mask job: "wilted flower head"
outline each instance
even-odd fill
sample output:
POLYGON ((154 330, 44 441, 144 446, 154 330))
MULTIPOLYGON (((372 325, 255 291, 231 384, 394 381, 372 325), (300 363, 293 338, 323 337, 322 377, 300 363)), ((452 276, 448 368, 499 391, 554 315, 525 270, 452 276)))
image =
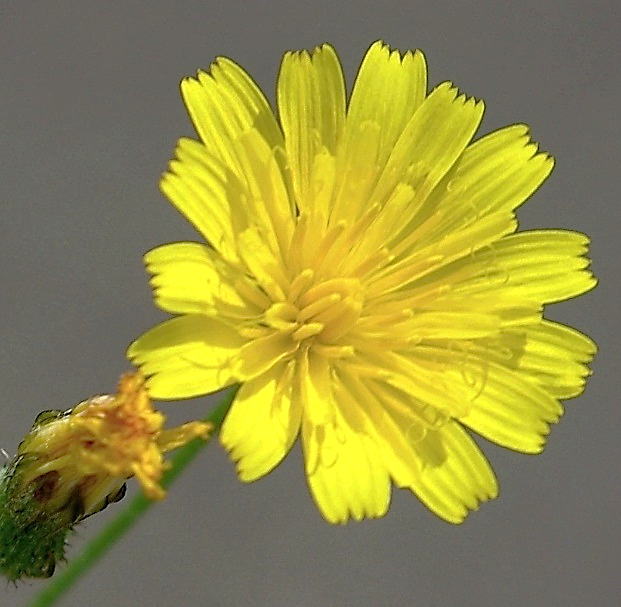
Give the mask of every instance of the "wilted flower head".
POLYGON ((505 127, 473 142, 484 107, 446 81, 428 92, 425 58, 420 51, 401 54, 378 42, 366 53, 347 103, 344 77, 335 51, 329 45, 284 56, 277 84, 278 119, 252 79, 231 60, 219 57, 209 70, 182 82, 181 92, 200 140, 182 139, 161 185, 164 193, 205 238, 206 244, 183 242, 160 246, 145 255, 157 305, 176 316, 149 330, 131 345, 128 354, 145 372, 151 395, 163 399, 188 398, 242 383, 221 431, 221 440, 236 461, 241 480, 253 481, 276 467, 300 434, 310 489, 323 515, 332 523, 383 515, 388 508, 392 484, 412 490, 434 513, 455 524, 498 490, 494 473, 467 428, 505 447, 530 454, 541 451, 551 424, 563 413, 559 400, 581 394, 595 345, 582 333, 542 318, 543 306, 587 291, 596 283, 588 269, 586 236, 565 230, 516 231, 515 209, 534 193, 552 170, 553 160, 531 143, 526 125, 505 127))
POLYGON ((162 499, 166 493, 159 483, 167 465, 162 454, 198 437, 207 438, 212 425, 201 422, 191 422, 172 429, 163 429, 165 415, 152 409, 141 375, 128 373, 121 378, 117 395, 94 396, 66 411, 55 410, 45 411, 37 417, 31 430, 19 446, 17 455, 0 473, 0 571, 13 580, 23 577, 46 577, 53 573, 56 561, 63 558, 66 536, 75 523, 105 508, 109 503, 120 500, 125 492, 125 481, 135 475, 149 499, 162 499))

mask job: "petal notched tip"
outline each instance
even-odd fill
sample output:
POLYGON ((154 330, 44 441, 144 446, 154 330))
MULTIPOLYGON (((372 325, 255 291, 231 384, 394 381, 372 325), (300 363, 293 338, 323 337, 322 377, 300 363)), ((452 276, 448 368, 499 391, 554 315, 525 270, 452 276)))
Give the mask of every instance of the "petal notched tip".
POLYGON ((404 64, 410 61, 415 57, 420 57, 424 62, 424 53, 419 49, 408 49, 405 51, 401 51, 400 49, 393 47, 381 39, 379 39, 372 43, 366 52, 365 59, 375 55, 382 56, 382 60, 393 59, 393 58, 398 59, 400 63, 404 64))

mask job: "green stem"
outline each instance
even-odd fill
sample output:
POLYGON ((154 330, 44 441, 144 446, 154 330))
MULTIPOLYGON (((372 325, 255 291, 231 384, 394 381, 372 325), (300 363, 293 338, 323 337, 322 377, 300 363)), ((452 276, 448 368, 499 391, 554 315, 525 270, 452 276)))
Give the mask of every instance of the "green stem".
MULTIPOLYGON (((154 503, 141 494, 136 496, 128 506, 85 546, 81 553, 75 556, 62 572, 55 576, 31 603, 29 607, 48 607, 54 604, 66 592, 112 547, 154 503)), ((177 450, 171 461, 171 466, 164 475, 162 482, 163 487, 169 487, 184 469, 196 458, 208 441, 197 439, 177 450)), ((219 428, 237 390, 230 389, 209 416, 203 420, 213 423, 215 432, 219 428)))

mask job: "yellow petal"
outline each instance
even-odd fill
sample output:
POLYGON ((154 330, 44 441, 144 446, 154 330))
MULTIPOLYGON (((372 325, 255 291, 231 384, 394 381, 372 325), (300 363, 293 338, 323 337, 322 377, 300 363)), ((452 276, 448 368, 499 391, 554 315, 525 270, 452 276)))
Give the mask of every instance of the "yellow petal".
POLYGON ((382 168, 408 122, 423 102, 427 91, 427 74, 425 58, 421 51, 401 53, 397 50, 391 51, 389 46, 379 41, 371 46, 364 57, 354 84, 348 109, 344 151, 346 155, 353 154, 358 146, 358 134, 364 130, 364 124, 377 124, 379 136, 376 154, 377 165, 382 168))
POLYGON ((376 123, 368 121, 348 128, 349 138, 352 142, 346 150, 335 161, 335 176, 332 193, 333 203, 331 208, 330 217, 332 225, 339 221, 353 223, 368 210, 369 206, 376 201, 372 197, 380 172, 381 167, 378 156, 380 150, 381 126, 376 123))
MULTIPOLYGON (((402 353, 387 352, 380 355, 366 354, 366 358, 384 371, 386 383, 403 392, 412 396, 413 400, 424 403, 439 411, 441 415, 462 416, 468 409, 468 399, 479 390, 479 386, 464 384, 461 368, 452 368, 441 364, 443 351, 436 352, 427 347, 419 346, 410 351, 402 353)), ((446 352, 448 357, 461 360, 461 353, 451 349, 446 352)))
POLYGON ((554 322, 544 320, 533 325, 518 326, 504 333, 500 340, 492 340, 489 345, 490 353, 495 349, 500 353, 499 362, 505 365, 515 373, 522 374, 530 381, 539 385, 553 397, 562 399, 574 397, 582 393, 587 377, 591 374, 588 365, 598 348, 591 339, 574 329, 554 322))
MULTIPOLYGON (((514 326, 535 324, 541 320, 542 305, 538 302, 523 300, 517 302, 514 296, 499 289, 491 298, 489 294, 478 294, 474 293, 461 295, 450 293, 439 298, 425 298, 423 291, 418 299, 418 305, 432 307, 437 311, 451 311, 466 318, 471 314, 488 314, 497 317, 501 327, 506 328, 514 326)), ((430 295, 432 291, 425 289, 430 295)))
POLYGON ((419 109, 412 117, 394 146, 373 196, 374 199, 385 200, 399 183, 406 183, 415 190, 416 196, 412 205, 414 209, 418 208, 461 155, 474 135, 482 118, 484 107, 482 102, 467 98, 447 81, 436 87, 423 102, 419 109))
POLYGON ((147 331, 130 345, 127 352, 127 357, 136 364, 148 378, 146 383, 151 397, 165 400, 169 399, 188 398, 216 391, 236 381, 232 372, 239 349, 245 341, 235 330, 218 320, 200 315, 186 315, 163 322, 147 331))
POLYGON ((427 221, 433 217, 442 216, 442 221, 434 221, 433 230, 437 235, 457 228, 488 213, 512 211, 530 197, 549 175, 554 165, 554 159, 545 153, 538 153, 538 145, 530 140, 527 125, 512 125, 498 130, 483 137, 468 147, 426 201, 424 209, 417 218, 417 222, 427 221))
POLYGON ((237 357, 238 362, 235 371, 236 376, 243 380, 248 380, 262 375, 279 362, 290 357, 298 347, 298 343, 286 332, 275 330, 277 331, 265 331, 264 335, 249 341, 241 347, 237 357))
POLYGON ((395 399, 396 391, 391 390, 389 386, 344 373, 334 384, 335 397, 339 403, 341 411, 351 428, 360 434, 364 434, 373 439, 378 448, 381 459, 395 484, 400 487, 410 487, 421 472, 422 462, 412 447, 410 442, 420 440, 425 434, 428 427, 415 413, 411 396, 401 393, 395 399))
POLYGON ((243 176, 229 180, 228 199, 230 204, 232 225, 236 234, 250 228, 257 228, 274 254, 284 254, 288 249, 294 225, 295 206, 290 197, 284 177, 278 165, 278 157, 256 129, 250 129, 240 136, 233 145, 243 170, 243 176))
POLYGON ((536 453, 541 452, 550 429, 550 424, 557 422, 563 412, 563 408, 556 398, 538 384, 523 374, 519 374, 499 364, 477 358, 471 354, 462 364, 465 373, 481 384, 479 392, 468 404, 468 413, 460 417, 460 421, 481 435, 502 446, 526 453, 536 453))
MULTIPOLYGON (((582 234, 563 230, 539 230, 510 234, 494 242, 477 242, 477 246, 484 245, 471 255, 464 256, 425 274, 412 285, 420 295, 437 292, 432 305, 446 309, 454 301, 457 308, 462 301, 480 302, 483 311, 495 308, 494 298, 498 297, 507 302, 513 300, 516 307, 522 304, 537 305, 559 301, 581 294, 595 286, 596 281, 588 269, 590 262, 586 257, 588 238, 582 234), (449 287, 437 293, 444 285, 449 287)), ((480 223, 487 223, 496 214, 492 214, 473 224, 473 228, 480 223)))
POLYGON ((308 484, 317 505, 326 519, 333 523, 345 523, 350 517, 359 520, 365 517, 379 517, 384 515, 388 509, 390 498, 390 479, 377 446, 373 440, 364 434, 353 431, 339 414, 334 423, 318 426, 314 425, 305 414, 307 409, 305 403, 302 427, 302 441, 305 457, 309 458, 309 452, 318 451, 317 464, 308 475, 308 484))
POLYGON ((286 300, 285 290, 288 286, 288 281, 282 257, 272 249, 262 236, 261 231, 256 227, 250 227, 237 235, 238 246, 241 259, 246 265, 249 274, 270 298, 272 302, 286 300))
POLYGON ((229 202, 230 179, 223 164, 200 143, 189 139, 181 138, 178 143, 175 160, 171 161, 168 172, 163 175, 160 184, 160 188, 170 201, 223 257, 234 262, 237 258, 235 239, 229 202))
POLYGON ((498 492, 496 478, 487 460, 470 436, 458 423, 450 422, 437 431, 431 431, 423 440, 416 443, 416 449, 419 455, 427 464, 418 480, 410 488, 432 512, 449 522, 457 524, 462 522, 470 510, 477 510, 480 503, 496 497, 498 492))
MULTIPOLYGON (((429 284, 434 285, 438 282, 447 283, 446 275, 455 273, 454 267, 460 267, 460 259, 467 268, 475 251, 493 246, 503 236, 515 230, 517 223, 510 213, 497 213, 486 216, 479 221, 461 230, 446 234, 442 240, 423 247, 416 246, 418 232, 413 232, 394 249, 395 252, 403 250, 406 254, 403 259, 388 265, 375 273, 370 291, 371 294, 385 297, 387 293, 410 286, 404 293, 409 294, 413 289, 419 292, 429 284)), ((450 280, 451 287, 454 280, 450 280)))
POLYGON ((244 383, 239 390, 222 426, 220 440, 237 464, 239 476, 242 481, 253 481, 268 473, 285 457, 296 438, 300 427, 301 405, 298 399, 291 399, 292 383, 292 363, 281 363, 260 376, 244 383))
POLYGON ((474 339, 497 334, 500 329, 500 320, 498 316, 481 312, 477 313, 466 313, 458 310, 454 311, 433 311, 416 313, 412 319, 403 323, 403 330, 408 332, 414 339, 474 339))
POLYGON ((340 62, 333 48, 328 43, 316 48, 310 55, 307 51, 285 53, 283 58, 277 84, 277 97, 280 121, 285 135, 287 156, 290 164, 297 203, 302 211, 312 205, 314 194, 312 187, 316 155, 325 150, 334 156, 342 132, 345 119, 345 83, 340 62))
POLYGON ((197 132, 210 154, 219 159, 223 164, 239 173, 240 163, 231 144, 243 133, 251 128, 256 128, 266 140, 270 149, 284 147, 281 133, 271 109, 264 95, 246 72, 231 60, 219 56, 210 67, 210 72, 199 71, 196 78, 185 78, 181 84, 181 92, 189 114, 197 132))
MULTIPOLYGON (((474 254, 472 259, 463 261, 463 274, 471 276, 453 289, 453 293, 460 295, 491 293, 499 290, 518 299, 547 303, 561 301, 588 291, 597 283, 588 268, 590 260, 585 257, 588 247, 588 239, 584 234, 563 230, 534 230, 509 235, 489 247, 474 254)), ((460 269, 459 261, 455 266, 455 275, 460 269)))
POLYGON ((207 314, 212 315, 223 308, 221 304, 225 304, 226 309, 236 309, 236 317, 253 317, 258 315, 260 311, 259 307, 242 296, 236 287, 236 282, 244 278, 240 272, 229 265, 210 248, 198 243, 183 242, 164 245, 150 251, 144 256, 147 269, 152 275, 151 284, 154 291, 154 298, 157 305, 170 313, 183 314, 207 314))

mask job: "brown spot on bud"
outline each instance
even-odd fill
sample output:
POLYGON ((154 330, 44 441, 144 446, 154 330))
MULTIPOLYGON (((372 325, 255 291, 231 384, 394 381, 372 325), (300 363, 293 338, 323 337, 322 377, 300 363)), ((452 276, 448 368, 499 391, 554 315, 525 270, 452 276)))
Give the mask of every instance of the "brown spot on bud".
POLYGON ((54 491, 58 482, 60 475, 58 471, 54 470, 46 473, 34 479, 33 483, 35 486, 33 493, 33 498, 39 502, 43 503, 48 501, 53 497, 54 491))

